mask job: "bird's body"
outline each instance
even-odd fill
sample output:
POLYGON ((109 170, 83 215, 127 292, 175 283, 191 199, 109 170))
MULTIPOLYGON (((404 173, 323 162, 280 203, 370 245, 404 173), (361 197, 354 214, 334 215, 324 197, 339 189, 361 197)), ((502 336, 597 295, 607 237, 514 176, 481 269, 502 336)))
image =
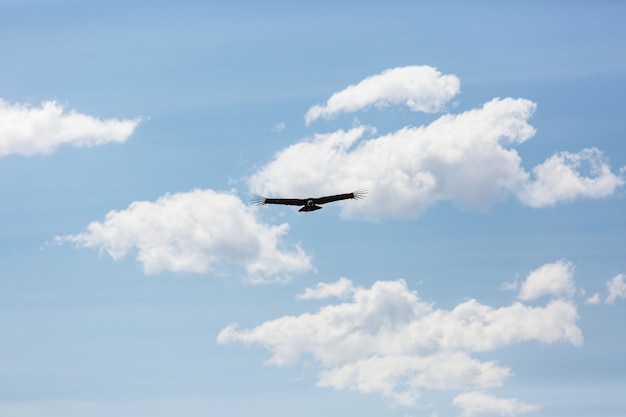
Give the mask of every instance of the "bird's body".
POLYGON ((267 198, 255 195, 252 200, 258 205, 273 204, 303 206, 298 210, 301 212, 308 212, 318 210, 322 208, 320 205, 336 201, 348 199, 360 199, 364 197, 367 192, 364 190, 360 190, 352 193, 341 194, 329 196, 312 198, 300 199, 272 198, 267 198))

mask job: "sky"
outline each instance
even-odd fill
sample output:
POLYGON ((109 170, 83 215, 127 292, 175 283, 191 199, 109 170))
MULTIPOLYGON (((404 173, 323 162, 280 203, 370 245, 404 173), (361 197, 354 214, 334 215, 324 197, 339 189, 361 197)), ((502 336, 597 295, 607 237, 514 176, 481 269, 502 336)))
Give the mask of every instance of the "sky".
POLYGON ((542 417, 623 416, 626 411, 626 155, 626 25, 626 4, 618 1, 440 2, 282 2, 0 0, 0 417, 175 416, 432 417, 525 416, 542 417), (352 192, 365 189, 366 198, 333 203, 306 214, 291 206, 255 205, 251 196, 303 198, 352 192))

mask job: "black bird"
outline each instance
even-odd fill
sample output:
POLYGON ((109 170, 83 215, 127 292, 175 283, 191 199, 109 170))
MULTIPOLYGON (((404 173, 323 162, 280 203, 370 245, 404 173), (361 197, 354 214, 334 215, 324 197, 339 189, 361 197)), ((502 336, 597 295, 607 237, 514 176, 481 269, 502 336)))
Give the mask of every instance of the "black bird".
POLYGON ((348 199, 362 199, 366 194, 366 190, 361 190, 351 193, 335 195, 315 198, 299 199, 273 198, 267 198, 256 195, 253 196, 253 202, 258 205, 273 204, 303 206, 298 210, 301 212, 308 212, 317 210, 322 208, 320 205, 336 201, 348 199))

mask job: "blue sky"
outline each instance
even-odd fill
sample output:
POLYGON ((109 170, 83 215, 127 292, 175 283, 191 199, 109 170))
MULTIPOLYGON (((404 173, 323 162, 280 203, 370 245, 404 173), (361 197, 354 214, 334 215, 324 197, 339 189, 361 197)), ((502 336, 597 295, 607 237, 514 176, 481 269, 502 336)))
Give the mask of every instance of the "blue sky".
POLYGON ((15 417, 54 416, 346 416, 620 416, 624 414, 626 285, 626 152, 623 113, 626 106, 626 6, 619 2, 397 2, 235 3, 230 2, 0 1, 0 335, 0 414, 15 417), (304 197, 348 192, 367 188, 367 199, 331 204, 313 213, 298 213, 294 207, 251 205, 250 195, 304 197))

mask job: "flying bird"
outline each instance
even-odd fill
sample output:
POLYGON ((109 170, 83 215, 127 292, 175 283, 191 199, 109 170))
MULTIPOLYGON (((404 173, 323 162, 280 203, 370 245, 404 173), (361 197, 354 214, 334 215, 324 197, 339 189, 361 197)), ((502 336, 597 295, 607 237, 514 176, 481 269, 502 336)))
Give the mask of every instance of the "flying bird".
POLYGON ((253 196, 253 202, 258 205, 273 204, 289 205, 298 206, 303 206, 298 210, 301 212, 308 212, 317 210, 322 208, 320 205, 332 202, 349 199, 360 199, 366 196, 366 190, 361 190, 350 193, 329 196, 313 198, 299 199, 275 198, 267 198, 256 195, 253 196))

